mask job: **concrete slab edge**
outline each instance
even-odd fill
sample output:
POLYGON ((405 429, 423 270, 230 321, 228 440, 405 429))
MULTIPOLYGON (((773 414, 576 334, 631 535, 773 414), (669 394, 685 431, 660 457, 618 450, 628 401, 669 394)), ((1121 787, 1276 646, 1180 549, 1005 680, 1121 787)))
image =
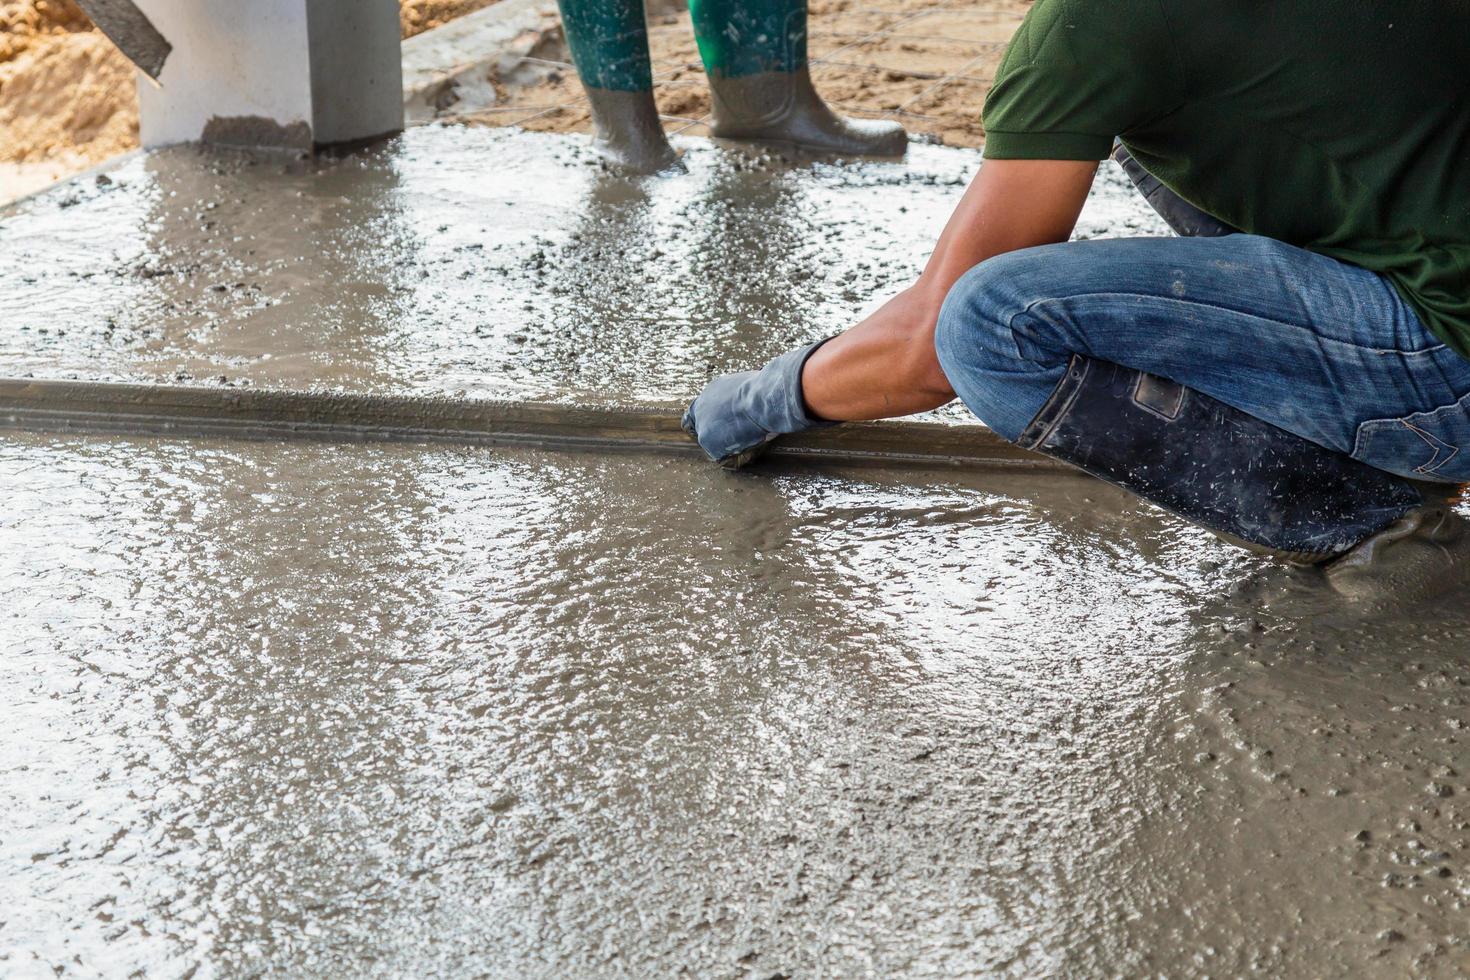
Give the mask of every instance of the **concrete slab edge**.
MULTIPOLYGON (((560 17, 556 0, 503 0, 402 41, 403 93, 406 117, 410 124, 431 121, 446 100, 462 101, 465 95, 455 89, 478 90, 487 86, 487 74, 510 67, 501 63, 505 59, 518 62, 525 52, 516 50, 518 40, 527 51, 544 32, 560 27, 560 17)), ((491 104, 495 96, 492 89, 478 93, 491 104)))
MULTIPOLYGON (((413 396, 11 378, 0 378, 0 430, 127 434, 339 442, 404 442, 526 446, 546 449, 698 455, 698 449, 679 426, 681 406, 636 404, 605 406, 413 396)), ((996 468, 1073 472, 1069 467, 1012 445, 982 426, 913 422, 855 423, 788 437, 773 446, 770 456, 780 459, 899 468, 996 468)))
POLYGON ((45 195, 66 184, 79 184, 89 179, 93 180, 101 174, 110 173, 130 160, 143 154, 142 148, 134 148, 100 162, 80 171, 63 175, 43 186, 9 199, 0 200, 0 221, 11 215, 21 206, 45 195))

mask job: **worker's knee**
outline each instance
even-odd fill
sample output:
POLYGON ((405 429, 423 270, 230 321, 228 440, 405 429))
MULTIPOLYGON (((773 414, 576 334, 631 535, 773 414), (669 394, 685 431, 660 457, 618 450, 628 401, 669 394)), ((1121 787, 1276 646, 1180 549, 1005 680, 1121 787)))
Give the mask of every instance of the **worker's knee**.
POLYGON ((1028 249, 996 256, 970 269, 951 288, 940 311, 935 331, 935 348, 939 362, 955 384, 952 372, 963 374, 966 368, 1001 371, 1015 370, 1011 363, 1035 356, 1037 343, 1046 344, 1045 330, 1036 330, 1034 305, 1046 296, 1046 287, 1056 288, 1056 281, 1045 279, 1046 249, 1028 249))
POLYGON ((1031 389, 1071 355, 1062 330, 1055 329, 1041 308, 1049 290, 1057 288, 1056 276, 1048 274, 1048 248, 1023 250, 994 257, 974 267, 958 280, 947 295, 937 321, 934 342, 938 362, 952 389, 981 420, 1012 439, 1027 420, 1014 418, 1019 388, 1031 389))

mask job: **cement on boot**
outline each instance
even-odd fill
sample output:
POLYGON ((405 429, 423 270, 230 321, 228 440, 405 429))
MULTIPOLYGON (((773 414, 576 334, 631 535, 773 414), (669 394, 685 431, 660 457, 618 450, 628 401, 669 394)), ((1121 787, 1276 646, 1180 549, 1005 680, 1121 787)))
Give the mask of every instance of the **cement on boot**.
POLYGON ((735 77, 710 73, 710 81, 714 110, 713 136, 717 138, 789 144, 808 151, 858 156, 901 157, 906 151, 908 136, 902 126, 895 122, 846 118, 835 114, 815 91, 806 66, 790 72, 775 71, 735 77))
POLYGON ((1338 595, 1373 607, 1414 605, 1442 595, 1465 583, 1470 565, 1470 523, 1447 506, 1431 505, 1407 515, 1322 567, 1328 582, 1338 595))
POLYGON ((635 174, 651 174, 679 167, 679 155, 669 144, 661 125, 651 91, 624 91, 587 88, 586 92, 592 111, 594 130, 592 145, 602 159, 617 168, 635 174))

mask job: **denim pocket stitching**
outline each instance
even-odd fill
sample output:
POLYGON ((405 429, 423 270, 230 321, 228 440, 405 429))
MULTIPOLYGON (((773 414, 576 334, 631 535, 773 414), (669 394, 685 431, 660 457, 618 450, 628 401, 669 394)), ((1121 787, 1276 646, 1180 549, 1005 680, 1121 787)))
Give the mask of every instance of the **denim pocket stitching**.
POLYGON ((1406 419, 1401 419, 1401 424, 1412 431, 1434 450, 1434 455, 1429 461, 1415 469, 1415 473, 1433 474, 1455 457, 1459 452, 1459 448, 1446 443, 1424 430, 1414 425, 1406 419), (1450 453, 1441 460, 1439 456, 1442 449, 1449 449, 1450 453))
POLYGON ((1364 462, 1375 437, 1390 425, 1401 426, 1413 432, 1435 452, 1427 462, 1413 468, 1413 473, 1436 474, 1460 453, 1460 448, 1443 440, 1427 429, 1415 424, 1415 420, 1431 423, 1443 419, 1451 419, 1458 413, 1462 425, 1449 423, 1457 434, 1470 424, 1470 392, 1451 402, 1434 408, 1397 417, 1367 419, 1358 424, 1350 455, 1364 462), (1448 449, 1448 454, 1440 460, 1440 453, 1448 449))
MULTIPOLYGON (((1368 419, 1360 424, 1351 455, 1362 462, 1369 462, 1365 458, 1375 435, 1383 430, 1384 425, 1399 425, 1417 435, 1434 453, 1429 460, 1413 468, 1413 472, 1429 476, 1435 474, 1459 454, 1459 447, 1449 444, 1431 433, 1415 425, 1406 418, 1393 419, 1368 419), (1447 454, 1441 458, 1441 453, 1446 450, 1447 454)), ((1430 413, 1417 413, 1423 415, 1436 413, 1430 413)))

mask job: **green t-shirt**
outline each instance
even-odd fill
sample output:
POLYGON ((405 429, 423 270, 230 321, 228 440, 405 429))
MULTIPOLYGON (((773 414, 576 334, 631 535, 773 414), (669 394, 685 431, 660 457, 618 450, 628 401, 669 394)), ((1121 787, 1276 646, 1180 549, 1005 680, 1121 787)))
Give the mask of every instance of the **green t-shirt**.
POLYGON ((1379 273, 1391 281, 1429 329, 1465 357, 1470 357, 1470 1, 1449 0, 1037 0, 1008 49, 984 109, 987 158, 1102 160, 1116 134, 1141 165, 1185 199, 1235 228, 1287 242, 1379 273))

